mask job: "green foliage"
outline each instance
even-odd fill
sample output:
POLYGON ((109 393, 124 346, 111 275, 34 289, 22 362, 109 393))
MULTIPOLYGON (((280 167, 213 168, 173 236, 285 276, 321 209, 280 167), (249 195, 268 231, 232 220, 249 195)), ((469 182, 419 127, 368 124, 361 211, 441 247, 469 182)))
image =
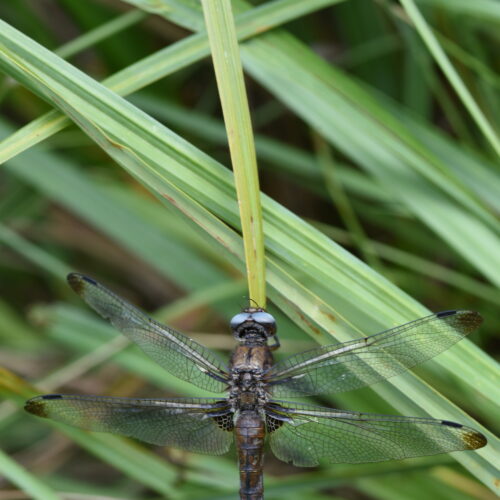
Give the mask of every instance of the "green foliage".
MULTIPOLYGON (((405 0, 400 4, 354 0, 274 0, 253 7, 239 0, 232 3, 250 104, 263 194, 262 216, 269 306, 277 318, 284 353, 373 333, 436 310, 462 308, 479 310, 486 318, 482 331, 417 370, 369 389, 330 397, 330 404, 344 408, 451 419, 479 429, 487 435, 490 444, 477 452, 394 463, 301 470, 286 467, 267 454, 267 499, 341 497, 345 485, 373 498, 490 498, 498 473, 500 446, 497 438, 500 391, 498 366, 492 358, 498 322, 500 251, 500 182, 497 149, 499 75, 495 48, 500 7, 493 1, 405 0)), ((201 5, 191 0, 127 1, 138 9, 124 13, 99 1, 54 0, 44 13, 16 1, 0 5, 0 68, 3 72, 0 170, 0 340, 2 347, 0 378, 0 464, 9 482, 35 498, 64 498, 65 492, 123 498, 235 499, 238 479, 234 457, 207 457, 170 450, 153 450, 120 437, 91 434, 61 426, 51 433, 46 422, 35 421, 20 410, 24 399, 40 391, 149 396, 168 394, 202 396, 201 391, 167 374, 92 315, 70 292, 63 279, 69 270, 86 271, 148 310, 158 308, 157 317, 190 332, 210 347, 228 352, 232 345, 226 322, 245 301, 245 262, 237 197, 228 152, 201 5), (67 41, 65 25, 78 35, 67 41), (127 101, 122 97, 143 89, 127 101)), ((252 144, 252 130, 241 116, 247 98, 223 80, 217 90, 226 101, 244 147, 252 144)), ((224 33, 214 29, 210 41, 223 54, 224 33)), ((237 63, 237 50, 231 48, 232 65, 237 63)))

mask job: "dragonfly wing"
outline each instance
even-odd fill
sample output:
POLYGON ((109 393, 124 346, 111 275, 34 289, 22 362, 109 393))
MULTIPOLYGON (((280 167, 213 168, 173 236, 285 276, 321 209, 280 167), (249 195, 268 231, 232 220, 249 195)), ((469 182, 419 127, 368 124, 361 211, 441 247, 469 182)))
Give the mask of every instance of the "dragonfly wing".
POLYGON ((194 452, 212 454, 222 454, 228 451, 232 441, 232 414, 226 401, 214 398, 204 399, 146 399, 65 395, 54 394, 40 396, 30 399, 24 407, 27 411, 40 417, 48 418, 83 429, 123 435, 157 445, 177 447, 194 452))
POLYGON ((277 398, 349 391, 378 382, 401 373, 431 358, 445 350, 471 332, 479 327, 483 319, 478 313, 470 311, 447 311, 428 316, 374 335, 357 340, 321 347, 295 355, 275 364, 268 373, 269 392, 277 398))
POLYGON ((157 363, 174 375, 203 389, 213 392, 222 392, 227 389, 228 381, 227 367, 218 357, 215 353, 182 334, 150 318, 137 308, 131 305, 99 283, 90 278, 77 273, 71 273, 68 277, 69 284, 93 309, 136 344, 157 363))
POLYGON ((270 436, 271 449, 278 458, 298 466, 315 466, 321 463, 365 463, 408 458, 464 450, 473 450, 485 446, 486 438, 480 433, 472 429, 453 422, 429 418, 405 417, 371 414, 345 411, 280 401, 269 403, 266 410, 267 426, 270 436))

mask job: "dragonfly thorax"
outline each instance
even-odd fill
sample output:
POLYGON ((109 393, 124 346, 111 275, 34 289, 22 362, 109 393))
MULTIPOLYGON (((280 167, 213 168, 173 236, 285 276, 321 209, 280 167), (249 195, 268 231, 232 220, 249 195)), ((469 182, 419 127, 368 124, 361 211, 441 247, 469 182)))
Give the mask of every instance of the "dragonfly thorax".
POLYGON ((267 395, 265 391, 265 386, 262 377, 262 370, 243 371, 235 370, 232 373, 232 379, 230 385, 230 391, 229 398, 232 408, 236 410, 247 409, 255 409, 262 408, 267 401, 267 395))
POLYGON ((254 409, 263 405, 267 399, 265 388, 266 383, 265 378, 265 374, 272 364, 272 356, 266 345, 252 345, 240 344, 235 350, 231 358, 230 383, 230 396, 231 406, 236 409, 249 408, 254 409))

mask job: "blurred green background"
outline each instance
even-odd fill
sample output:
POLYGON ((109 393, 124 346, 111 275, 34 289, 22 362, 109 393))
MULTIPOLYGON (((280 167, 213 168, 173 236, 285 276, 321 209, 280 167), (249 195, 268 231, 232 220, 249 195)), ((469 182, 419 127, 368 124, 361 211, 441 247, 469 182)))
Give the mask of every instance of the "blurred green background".
MULTIPOLYGON (((224 127, 206 37, 194 34, 204 28, 198 1, 92 0, 12 0, 0 3, 0 95, 2 110, 0 121, 0 278, 0 498, 237 499, 238 479, 235 456, 211 457, 144 445, 114 436, 87 433, 35 419, 21 410, 24 399, 40 392, 157 397, 164 395, 202 396, 201 392, 158 368, 85 307, 64 282, 68 271, 85 272, 159 318, 227 356, 233 345, 227 320, 247 302, 237 212, 224 127)), ((354 410, 449 418, 488 431, 489 446, 479 452, 368 465, 297 469, 266 455, 266 499, 469 499, 495 499, 500 458, 497 439, 500 393, 496 357, 499 352, 500 251, 499 98, 499 46, 500 4, 494 1, 427 0, 395 2, 387 0, 275 1, 234 4, 260 169, 268 257, 270 310, 277 316, 283 356, 324 343, 367 335, 426 314, 424 310, 473 309, 485 316, 484 326, 467 340, 411 374, 376 387, 316 400, 320 403, 354 410)))

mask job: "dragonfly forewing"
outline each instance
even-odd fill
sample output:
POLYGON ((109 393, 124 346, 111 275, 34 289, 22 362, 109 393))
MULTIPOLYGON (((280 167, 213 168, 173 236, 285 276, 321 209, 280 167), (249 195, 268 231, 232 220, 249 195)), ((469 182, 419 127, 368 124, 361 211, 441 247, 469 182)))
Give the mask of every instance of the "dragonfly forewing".
POLYGON ((292 397, 325 393, 345 392, 375 383, 401 373, 431 358, 444 351, 480 326, 482 319, 478 313, 469 311, 446 311, 437 313, 359 340, 325 346, 294 355, 274 365, 268 374, 269 392, 275 397, 292 397))
POLYGON ((147 355, 172 374, 201 388, 213 392, 219 393, 227 390, 228 380, 228 369, 225 364, 215 353, 182 334, 150 318, 141 311, 124 300, 93 279, 77 273, 71 273, 68 277, 69 284, 91 307, 142 349, 147 355))
POLYGON ((40 417, 49 418, 73 426, 93 431, 113 433, 135 438, 152 444, 177 447, 190 451, 209 454, 222 454, 228 451, 233 439, 232 414, 226 401, 214 398, 198 399, 145 399, 52 394, 35 397, 26 402, 25 410, 40 417))

